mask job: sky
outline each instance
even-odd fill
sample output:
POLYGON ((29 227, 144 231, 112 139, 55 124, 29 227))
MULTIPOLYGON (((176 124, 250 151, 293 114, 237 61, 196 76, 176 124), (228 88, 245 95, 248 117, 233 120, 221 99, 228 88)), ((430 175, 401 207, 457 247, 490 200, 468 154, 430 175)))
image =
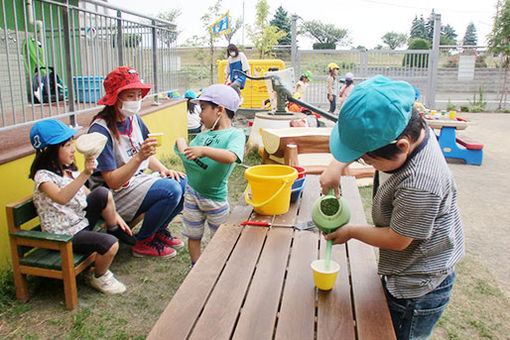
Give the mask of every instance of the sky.
MULTIPOLYGON (((295 0, 288 1, 277 0, 267 0, 270 7, 270 20, 280 5, 287 11, 289 15, 296 14, 301 18, 297 21, 318 20, 349 31, 350 44, 346 48, 355 47, 361 45, 370 49, 382 43, 381 37, 386 33, 392 31, 409 34, 411 23, 415 16, 423 15, 426 20, 433 9, 440 14, 443 26, 447 24, 453 27, 458 35, 457 39, 463 39, 468 23, 473 22, 477 31, 479 45, 486 45, 486 38, 492 29, 497 0, 430 0, 426 1, 410 0, 295 0)), ((200 18, 216 0, 144 0, 107 0, 110 4, 141 13, 154 16, 160 11, 168 11, 178 7, 182 12, 175 22, 180 33, 177 41, 178 45, 193 35, 204 35, 200 18)), ((244 5, 244 21, 246 26, 254 23, 256 12, 256 0, 222 0, 222 8, 226 13, 228 9, 233 20, 243 17, 243 3, 244 5)), ((233 36, 233 43, 251 45, 246 28, 243 40, 242 28, 233 36)), ((303 49, 310 49, 313 41, 299 35, 298 40, 299 47, 303 49)), ((226 39, 219 39, 217 45, 226 45, 226 39)))

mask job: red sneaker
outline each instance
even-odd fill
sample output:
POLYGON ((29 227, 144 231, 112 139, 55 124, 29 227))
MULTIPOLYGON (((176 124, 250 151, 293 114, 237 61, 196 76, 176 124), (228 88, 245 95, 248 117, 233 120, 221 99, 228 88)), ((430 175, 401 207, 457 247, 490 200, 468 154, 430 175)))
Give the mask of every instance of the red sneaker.
POLYGON ((160 243, 158 239, 154 235, 144 240, 138 240, 132 248, 132 252, 133 256, 138 257, 152 257, 169 258, 173 257, 177 255, 176 251, 170 247, 164 244, 160 243))
POLYGON ((161 243, 174 249, 180 249, 184 247, 184 243, 181 240, 176 237, 171 236, 171 233, 166 229, 164 229, 159 231, 155 234, 158 239, 161 243))

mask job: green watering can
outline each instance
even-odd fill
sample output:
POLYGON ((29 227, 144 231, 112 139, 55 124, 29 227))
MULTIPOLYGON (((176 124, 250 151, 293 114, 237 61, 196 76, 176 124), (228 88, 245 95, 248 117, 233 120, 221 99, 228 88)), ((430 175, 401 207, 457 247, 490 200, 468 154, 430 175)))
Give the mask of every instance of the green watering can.
MULTIPOLYGON (((327 195, 325 195, 316 200, 312 208, 312 219, 315 225, 322 231, 327 234, 333 232, 349 222, 350 218, 350 210, 344 197, 338 198, 334 195, 334 189, 330 188, 327 195)), ((332 246, 332 240, 328 240, 327 243, 325 264, 326 268, 329 268, 331 250, 332 246)))

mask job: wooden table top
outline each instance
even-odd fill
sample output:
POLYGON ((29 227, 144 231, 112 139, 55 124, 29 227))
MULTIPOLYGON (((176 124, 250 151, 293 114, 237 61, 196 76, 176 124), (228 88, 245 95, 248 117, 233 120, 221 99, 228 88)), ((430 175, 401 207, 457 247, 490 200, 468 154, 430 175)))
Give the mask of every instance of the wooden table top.
POLYGON ((443 127, 454 127, 458 130, 463 130, 467 128, 468 124, 467 122, 455 120, 445 120, 441 119, 437 120, 431 120, 427 119, 426 121, 430 127, 436 129, 440 129, 443 127))
MULTIPOLYGON (((227 223, 221 226, 162 314, 150 333, 147 339, 339 339, 395 339, 394 333, 382 286, 378 275, 374 248, 354 240, 333 247, 332 257, 341 267, 334 288, 327 292, 317 290, 314 285, 310 264, 314 259, 323 258, 326 244, 317 229, 299 230, 291 226, 310 221, 312 204, 320 196, 319 176, 307 176, 307 183, 301 199, 291 205, 288 213, 277 216, 259 216, 246 206, 234 209, 227 223), (245 220, 251 220, 272 222, 273 227, 239 226, 245 220)), ((351 223, 367 223, 354 177, 342 177, 341 184, 343 196, 347 199, 351 210, 351 223)))

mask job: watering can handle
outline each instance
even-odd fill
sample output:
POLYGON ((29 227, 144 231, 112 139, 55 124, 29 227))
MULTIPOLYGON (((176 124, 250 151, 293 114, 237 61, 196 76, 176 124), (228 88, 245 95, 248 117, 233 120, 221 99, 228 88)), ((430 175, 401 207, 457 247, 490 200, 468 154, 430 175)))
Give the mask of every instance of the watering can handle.
POLYGON ((255 208, 258 208, 269 203, 270 202, 282 191, 289 181, 284 180, 282 185, 281 186, 274 195, 264 202, 260 203, 256 203, 251 200, 248 196, 248 193, 250 186, 249 182, 245 190, 245 198, 246 202, 255 208))

